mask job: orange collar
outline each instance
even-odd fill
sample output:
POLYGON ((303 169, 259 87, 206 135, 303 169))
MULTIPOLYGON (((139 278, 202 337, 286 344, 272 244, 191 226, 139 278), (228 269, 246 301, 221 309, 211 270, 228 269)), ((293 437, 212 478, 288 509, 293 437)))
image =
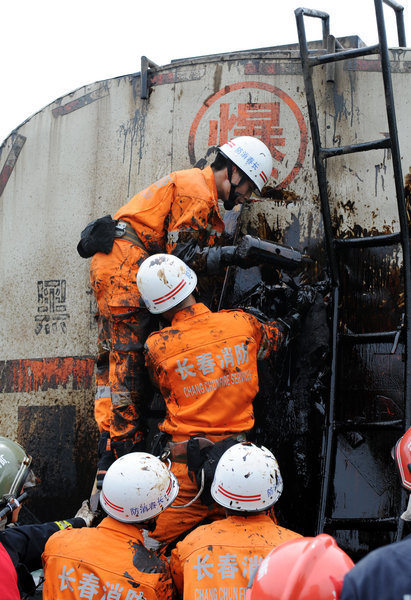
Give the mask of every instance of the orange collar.
POLYGON ((176 313, 173 317, 172 321, 172 325, 174 325, 181 321, 185 321, 203 314, 209 313, 211 312, 204 304, 199 302, 187 307, 182 309, 176 313))
POLYGON ((112 530, 113 531, 127 535, 127 536, 135 539, 142 544, 144 544, 143 534, 139 524, 127 523, 121 522, 109 516, 106 516, 97 527, 99 528, 112 530))

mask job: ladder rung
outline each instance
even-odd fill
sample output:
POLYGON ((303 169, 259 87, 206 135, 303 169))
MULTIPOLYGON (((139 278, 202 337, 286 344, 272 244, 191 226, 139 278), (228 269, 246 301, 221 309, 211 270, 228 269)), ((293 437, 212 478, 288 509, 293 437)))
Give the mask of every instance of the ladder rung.
POLYGON ((319 153, 321 158, 329 158, 342 155, 385 148, 391 148, 391 141, 389 137, 381 139, 362 143, 330 148, 320 148, 319 153))
POLYGON ((380 54, 380 48, 379 44, 375 44, 377 45, 368 46, 360 48, 350 49, 334 53, 321 55, 322 56, 308 57, 308 63, 310 67, 328 63, 374 54, 380 54))
POLYGON ((393 429, 395 430, 404 428, 404 420, 400 419, 389 421, 361 422, 337 422, 335 421, 332 423, 332 427, 335 432, 354 431, 362 431, 380 429, 393 429))
POLYGON ((326 517, 324 521, 325 526, 331 529, 351 530, 366 529, 397 530, 399 518, 397 517, 375 518, 334 518, 326 517))
POLYGON ((401 234, 398 232, 394 233, 371 236, 347 238, 335 238, 333 242, 335 247, 339 249, 344 248, 349 248, 356 247, 354 248, 377 247, 394 245, 401 242, 401 234))
POLYGON ((340 340, 344 342, 348 342, 354 344, 365 344, 390 342, 394 340, 398 334, 398 330, 393 331, 374 332, 366 333, 342 333, 338 336, 340 340))

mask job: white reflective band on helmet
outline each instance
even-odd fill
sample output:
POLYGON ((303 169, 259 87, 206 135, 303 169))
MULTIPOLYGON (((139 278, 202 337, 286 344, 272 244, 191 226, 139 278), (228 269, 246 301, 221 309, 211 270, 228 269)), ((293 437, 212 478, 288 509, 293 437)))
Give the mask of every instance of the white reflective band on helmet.
POLYGON ((272 157, 268 148, 262 141, 257 138, 249 136, 240 136, 231 140, 224 144, 219 148, 220 152, 232 161, 242 172, 246 174, 257 187, 260 192, 270 177, 273 165, 272 157))
POLYGON ((276 502, 282 493, 283 483, 277 461, 271 452, 264 447, 260 448, 249 442, 244 442, 232 446, 223 454, 218 463, 211 488, 211 495, 216 502, 226 508, 237 511, 254 512, 267 510, 276 502))
POLYGON ((197 284, 197 275, 183 261, 174 255, 166 254, 156 254, 147 258, 140 266, 137 275, 137 286, 144 302, 151 313, 163 313, 179 304, 193 292, 197 284))

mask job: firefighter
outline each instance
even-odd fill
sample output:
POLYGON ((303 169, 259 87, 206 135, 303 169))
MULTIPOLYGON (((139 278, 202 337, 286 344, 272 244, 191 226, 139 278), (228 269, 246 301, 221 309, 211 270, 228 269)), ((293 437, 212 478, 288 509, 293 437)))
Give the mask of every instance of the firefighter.
POLYGON ((203 170, 196 168, 171 173, 137 194, 113 216, 115 220, 105 217, 92 223, 84 230, 78 249, 81 256, 93 256, 90 269, 90 281, 97 303, 98 342, 99 353, 97 358, 95 416, 100 432, 97 482, 100 486, 106 470, 114 459, 132 450, 144 450, 144 414, 151 399, 151 392, 144 367, 143 347, 147 335, 157 327, 155 320, 144 308, 135 284, 136 274, 140 265, 147 256, 159 252, 173 253, 187 261, 199 272, 211 274, 222 273, 227 265, 253 266, 256 262, 247 253, 247 248, 240 254, 235 246, 218 247, 218 239, 224 231, 224 224, 219 211, 218 200, 223 201, 225 208, 229 209, 249 198, 253 191, 261 191, 272 171, 272 158, 266 145, 255 137, 244 136, 233 139, 219 148, 215 161, 203 170), (106 244, 107 236, 112 239, 110 244, 106 244))
POLYGON ((41 556, 47 539, 54 533, 62 529, 90 526, 95 516, 90 510, 86 500, 73 519, 21 526, 16 525, 21 506, 22 498, 27 495, 27 490, 35 486, 38 481, 31 468, 32 459, 19 444, 0 436, 0 514, 5 513, 4 518, 0 519, 0 599, 8 599, 12 589, 18 593, 17 599, 22 593, 32 595, 35 591, 35 584, 31 572, 41 568, 41 556))
MULTIPOLYGON (((354 565, 351 558, 341 549, 330 535, 321 534, 315 537, 306 537, 287 541, 273 549, 265 558, 251 578, 247 587, 245 600, 339 600, 344 577, 354 565)), ((386 598, 386 596, 377 594, 374 598, 386 598)))
POLYGON ((245 592, 248 581, 263 559, 273 548, 288 540, 300 538, 300 534, 276 525, 267 513, 280 497, 283 487, 282 477, 276 460, 272 453, 264 447, 260 448, 249 442, 244 442, 235 445, 228 449, 219 460, 211 488, 211 494, 215 501, 225 509, 226 519, 199 527, 185 537, 171 552, 170 568, 179 595, 186 600, 193 600, 197 598, 245 598, 245 592))
POLYGON ((178 492, 178 482, 165 464, 151 454, 140 452, 132 452, 115 461, 109 468, 103 482, 100 503, 107 515, 96 528, 58 532, 48 540, 43 555, 45 579, 43 586, 43 600, 62 600, 86 598, 120 598, 124 600, 165 600, 173 598, 173 585, 167 561, 144 547, 142 528, 150 530, 154 525, 157 517, 175 498, 178 492))
MULTIPOLYGON (((376 598, 383 598, 387 600, 407 599, 411 597, 411 572, 409 562, 411 550, 411 534, 402 540, 376 549, 360 560, 350 572, 345 577, 341 596, 341 600, 370 600, 376 598)), ((392 452, 402 484, 406 491, 411 492, 411 427, 405 434, 398 440, 392 452)), ((411 495, 409 495, 408 506, 402 514, 400 518, 407 522, 411 521, 411 495)))
POLYGON ((166 417, 159 427, 167 441, 165 450, 172 460, 172 471, 179 480, 180 492, 174 506, 161 514, 152 537, 163 543, 170 542, 205 518, 216 518, 223 513, 213 502, 209 492, 217 461, 229 446, 246 439, 247 434, 254 426, 253 401, 258 391, 257 361, 280 349, 287 337, 288 325, 287 319, 262 323, 254 316, 241 310, 226 310, 211 312, 203 303, 197 303, 193 294, 197 283, 196 273, 177 257, 165 254, 156 254, 145 260, 137 274, 137 286, 150 313, 162 315, 171 325, 151 334, 146 340, 146 366, 153 382, 160 390, 166 405, 166 417))

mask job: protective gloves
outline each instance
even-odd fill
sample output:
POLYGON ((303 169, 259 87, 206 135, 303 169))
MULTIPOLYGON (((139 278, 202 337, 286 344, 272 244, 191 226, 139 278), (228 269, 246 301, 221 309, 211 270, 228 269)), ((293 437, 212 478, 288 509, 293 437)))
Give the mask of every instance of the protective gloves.
POLYGON ((75 515, 75 518, 82 518, 85 522, 87 527, 91 527, 93 523, 93 521, 97 518, 98 514, 97 513, 92 511, 90 507, 89 502, 88 500, 84 500, 80 508, 75 515))
POLYGON ((261 258, 258 254, 254 252, 254 246, 253 241, 256 239, 249 235, 244 235, 237 246, 226 246, 221 248, 221 252, 222 262, 224 266, 233 265, 238 266, 241 268, 249 268, 257 265, 261 263, 261 258))
POLYGON ((261 263, 261 258, 256 255, 255 253, 251 254, 252 246, 251 240, 256 239, 246 234, 237 245, 207 248, 207 273, 211 275, 221 273, 222 269, 228 266, 234 265, 246 269, 261 263))

